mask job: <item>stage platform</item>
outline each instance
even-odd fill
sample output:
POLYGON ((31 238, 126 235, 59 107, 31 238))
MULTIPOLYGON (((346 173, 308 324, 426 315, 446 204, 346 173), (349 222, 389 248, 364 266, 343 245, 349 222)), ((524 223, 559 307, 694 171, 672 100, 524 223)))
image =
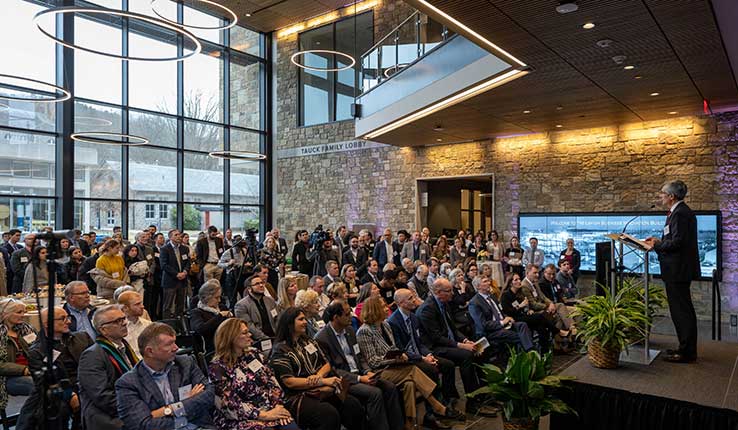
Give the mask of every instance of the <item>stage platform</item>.
MULTIPOLYGON (((571 385, 573 390, 563 393, 568 401, 580 413, 579 417, 552 417, 551 429, 563 429, 570 430, 574 428, 633 430, 637 429, 652 430, 660 429, 677 430, 738 430, 738 344, 722 342, 701 341, 698 348, 698 362, 690 364, 669 363, 663 360, 664 352, 649 366, 631 363, 622 363, 620 368, 613 370, 596 369, 585 356, 560 373, 578 378, 571 385)), ((677 345, 676 337, 653 334, 651 348, 663 351, 677 345)))

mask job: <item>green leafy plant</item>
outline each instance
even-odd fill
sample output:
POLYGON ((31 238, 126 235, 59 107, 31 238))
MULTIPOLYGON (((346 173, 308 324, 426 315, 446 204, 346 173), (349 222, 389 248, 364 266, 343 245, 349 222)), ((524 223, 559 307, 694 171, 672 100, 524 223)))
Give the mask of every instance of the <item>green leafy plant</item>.
POLYGON ((551 375, 551 366, 552 356, 550 352, 542 357, 537 351, 519 352, 511 350, 511 354, 504 372, 498 367, 491 364, 486 364, 479 366, 483 371, 487 385, 467 395, 469 397, 487 394, 493 395, 496 400, 504 404, 504 415, 506 420, 519 419, 528 419, 536 421, 542 416, 552 412, 577 414, 574 410, 554 395, 555 390, 562 388, 562 381, 575 379, 571 377, 551 375))
POLYGON ((665 301, 665 297, 656 291, 649 288, 649 292, 652 297, 653 310, 646 311, 643 299, 644 287, 638 283, 627 279, 614 296, 605 288, 605 296, 589 296, 579 302, 571 316, 577 320, 578 337, 582 339, 586 347, 594 341, 598 342, 603 348, 614 349, 618 351, 627 350, 629 345, 645 337, 646 333, 646 325, 650 326, 657 306, 665 301))

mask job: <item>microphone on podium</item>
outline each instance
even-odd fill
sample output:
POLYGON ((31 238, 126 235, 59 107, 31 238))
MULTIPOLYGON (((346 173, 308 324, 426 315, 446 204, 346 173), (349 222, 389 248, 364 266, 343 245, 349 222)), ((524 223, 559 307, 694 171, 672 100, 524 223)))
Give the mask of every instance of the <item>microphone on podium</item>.
POLYGON ((625 225, 622 231, 621 230, 621 234, 625 233, 629 224, 633 222, 633 221, 647 212, 655 208, 657 206, 654 204, 650 206, 648 210, 640 212, 630 219, 625 225))

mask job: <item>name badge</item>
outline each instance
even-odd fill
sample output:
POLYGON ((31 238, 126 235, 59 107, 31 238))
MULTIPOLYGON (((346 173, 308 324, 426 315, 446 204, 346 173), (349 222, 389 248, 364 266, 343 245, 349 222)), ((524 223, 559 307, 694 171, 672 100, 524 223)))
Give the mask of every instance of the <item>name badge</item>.
POLYGON ((537 290, 536 292, 535 288, 533 288, 531 289, 533 297, 537 297, 536 298, 538 297, 537 290))
POLYGON ((387 298, 391 298, 392 296, 392 291, 387 291, 385 295, 387 298))
POLYGON ((182 260, 188 260, 188 255, 184 254, 181 255, 182 260))
POLYGON ((235 372, 236 378, 237 381, 241 381, 242 382, 246 380, 246 376, 240 368, 236 368, 235 372))
POLYGON ((224 252, 223 248, 222 248, 218 249, 219 254, 220 253, 223 253, 224 252))
POLYGON ((261 350, 263 351, 267 351, 271 349, 272 347, 272 341, 270 340, 265 340, 261 342, 261 350))
POLYGON ((358 344, 354 344, 353 347, 354 354, 357 355, 360 353, 360 348, 358 344))
POLYGON ((117 279, 117 277, 118 279, 120 275, 119 272, 114 272, 112 275, 112 277, 117 279))
POLYGON ((666 225, 663 230, 664 234, 664 235, 668 235, 670 232, 669 225, 666 225))
POLYGON ((425 249, 421 249, 420 253, 421 255, 425 255, 426 254, 426 250, 425 249))
POLYGON ((308 343, 305 348, 306 352, 310 354, 314 354, 317 352, 317 348, 311 343, 308 343))
POLYGON ((516 253, 514 252, 510 252, 509 255, 509 257, 513 258, 514 256, 515 258, 516 253))
MULTIPOLYGON (((148 260, 150 260, 154 257, 150 254, 146 256, 147 261, 148 260)), ((158 257, 158 254, 157 255, 158 257)))
POLYGON ((318 320, 317 323, 318 328, 321 329, 325 327, 325 322, 321 320, 318 320))
POLYGON ((516 300, 517 301, 512 302, 513 307, 517 309, 518 308, 520 307, 520 303, 516 300))
POLYGON ((465 257, 466 255, 466 253, 461 252, 460 255, 461 257, 465 257))
POLYGON ((419 329, 416 329, 416 336, 419 337, 420 337, 420 333, 419 329))
POLYGON ((159 259, 160 255, 159 253, 155 253, 154 255, 157 259, 158 257, 159 259))
POLYGON ((397 256, 398 254, 397 250, 396 252, 395 250, 393 253, 394 256, 397 256))
POLYGON ((187 384, 187 385, 180 387, 179 386, 178 392, 180 401, 187 400, 190 396, 192 388, 192 384, 187 384))
POLYGON ((29 260, 28 257, 20 257, 20 262, 23 263, 28 263, 29 260))
POLYGON ((272 309, 270 313, 272 317, 276 318, 278 313, 276 309, 272 309))
POLYGON ((255 373, 262 369, 263 365, 262 364, 259 360, 255 359, 248 363, 248 369, 255 373))
POLYGON ((35 333, 30 333, 22 337, 27 344, 31 344, 36 340, 37 336, 35 333))

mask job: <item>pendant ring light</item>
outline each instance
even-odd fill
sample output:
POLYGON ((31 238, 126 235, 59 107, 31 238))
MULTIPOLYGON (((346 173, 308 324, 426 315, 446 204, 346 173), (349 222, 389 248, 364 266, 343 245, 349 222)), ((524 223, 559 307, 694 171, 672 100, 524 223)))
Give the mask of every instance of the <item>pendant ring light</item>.
POLYGON ((99 144, 121 146, 140 146, 147 145, 149 142, 148 138, 127 134, 107 132, 100 132, 88 131, 86 132, 80 132, 72 134, 70 138, 75 141, 94 144, 99 144), (115 140, 109 139, 116 137, 122 139, 126 139, 129 141, 115 140))
POLYGON ((230 9, 225 6, 209 0, 195 0, 222 10, 231 17, 227 25, 214 27, 210 26, 199 26, 179 23, 168 18, 156 10, 155 3, 159 0, 151 0, 151 8, 154 14, 163 20, 167 22, 181 27, 205 30, 224 30, 235 26, 238 21, 237 15, 230 9))
POLYGON ((296 52, 292 55, 290 59, 292 63, 301 68, 308 70, 318 71, 322 72, 326 72, 341 71, 351 69, 355 65, 356 61, 352 56, 342 52, 331 50, 305 50, 296 52), (318 54, 332 54, 340 56, 347 58, 351 63, 347 65, 339 68, 318 68, 310 66, 301 63, 296 59, 299 57, 309 53, 318 54))
POLYGON ((232 160, 251 161, 258 161, 267 159, 266 155, 255 152, 245 151, 236 151, 232 150, 230 151, 214 151, 209 153, 209 157, 215 158, 232 160))
POLYGON ((155 18, 138 13, 97 7, 84 7, 69 6, 65 7, 59 7, 43 10, 37 13, 33 19, 39 31, 43 34, 57 43, 71 49, 79 50, 112 58, 134 61, 158 61, 162 62, 171 61, 181 61, 194 56, 200 53, 202 49, 202 44, 192 33, 181 27, 170 23, 161 19, 155 18), (69 13, 75 13, 109 15, 138 20, 152 24, 162 29, 172 31, 191 41, 196 46, 193 50, 185 55, 172 57, 135 57, 113 54, 69 43, 42 28, 39 19, 46 15, 52 15, 57 16, 69 13))
MULTIPOLYGON (((21 81, 28 82, 47 87, 50 91, 48 92, 61 93, 54 96, 55 97, 39 98, 35 98, 21 97, 5 95, 0 93, 0 99, 15 101, 19 101, 35 103, 55 103, 67 100, 71 97, 71 93, 67 90, 59 86, 52 84, 29 78, 6 74, 0 74, 0 79, 4 78, 15 79, 21 81)), ((27 92, 34 92, 34 90, 28 89, 27 92)), ((0 86, 4 86, 1 83, 0 86)))

